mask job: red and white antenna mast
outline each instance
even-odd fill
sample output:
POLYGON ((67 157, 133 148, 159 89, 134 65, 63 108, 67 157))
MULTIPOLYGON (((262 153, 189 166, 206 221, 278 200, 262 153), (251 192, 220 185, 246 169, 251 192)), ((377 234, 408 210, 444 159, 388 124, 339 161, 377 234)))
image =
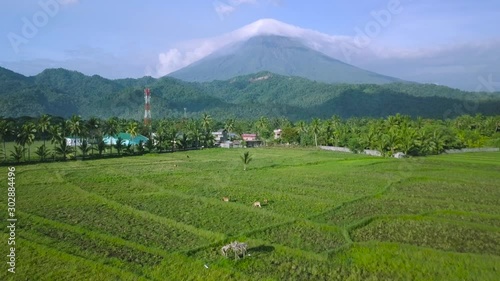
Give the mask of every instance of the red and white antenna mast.
POLYGON ((151 125, 151 112, 150 107, 151 95, 149 87, 144 90, 145 106, 144 121, 144 125, 149 126, 151 125))

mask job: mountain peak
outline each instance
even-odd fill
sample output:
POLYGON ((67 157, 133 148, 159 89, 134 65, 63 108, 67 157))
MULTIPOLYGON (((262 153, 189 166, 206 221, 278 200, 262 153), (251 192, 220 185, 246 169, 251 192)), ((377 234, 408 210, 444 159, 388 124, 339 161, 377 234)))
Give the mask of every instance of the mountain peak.
POLYGON ((252 37, 262 35, 274 35, 287 36, 291 37, 297 34, 293 32, 299 28, 274 19, 268 18, 263 18, 265 19, 260 19, 254 22, 247 25, 236 31, 236 32, 240 32, 247 35, 248 37, 252 37))
POLYGON ((280 28, 287 27, 279 24, 273 27, 274 21, 260 21, 249 27, 254 29, 254 35, 246 40, 220 49, 208 56, 186 67, 172 73, 168 76, 187 81, 203 82, 215 80, 227 80, 238 76, 267 71, 286 76, 297 76, 317 81, 331 83, 368 83, 381 84, 395 82, 399 79, 385 76, 358 68, 335 59, 326 55, 307 46, 302 39, 285 36, 276 32, 280 28))

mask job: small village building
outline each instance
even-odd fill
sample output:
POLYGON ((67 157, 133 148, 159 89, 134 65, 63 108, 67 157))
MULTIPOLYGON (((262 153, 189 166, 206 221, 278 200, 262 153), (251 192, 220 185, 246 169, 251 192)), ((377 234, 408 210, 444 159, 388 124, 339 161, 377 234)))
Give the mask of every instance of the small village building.
POLYGON ((80 146, 82 144, 83 140, 83 139, 77 137, 71 136, 67 137, 65 137, 65 139, 67 146, 80 146))
POLYGON ((215 132, 212 132, 213 137, 216 144, 221 144, 229 140, 229 135, 226 129, 221 129, 215 132))
POLYGON ((128 146, 129 144, 134 145, 138 145, 142 141, 143 145, 144 144, 148 141, 148 138, 142 135, 137 135, 133 137, 133 136, 127 133, 119 133, 118 135, 114 136, 106 136, 102 139, 106 145, 114 145, 116 144, 118 139, 121 138, 123 142, 122 142, 124 146, 128 146))
POLYGON ((274 139, 280 139, 281 137, 282 131, 281 129, 277 129, 273 131, 274 133, 274 139))
POLYGON ((233 148, 233 142, 229 141, 227 141, 220 144, 221 149, 222 148, 233 148))
POLYGON ((255 134, 242 134, 241 136, 243 140, 247 142, 250 141, 256 141, 257 139, 257 135, 255 134))

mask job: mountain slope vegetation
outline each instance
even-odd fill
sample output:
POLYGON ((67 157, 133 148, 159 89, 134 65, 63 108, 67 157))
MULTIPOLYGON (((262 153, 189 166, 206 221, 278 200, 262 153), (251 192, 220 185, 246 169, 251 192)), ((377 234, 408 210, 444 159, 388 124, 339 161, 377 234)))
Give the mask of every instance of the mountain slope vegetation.
POLYGON ((198 116, 205 111, 217 118, 225 118, 229 116, 252 119, 260 116, 277 117, 286 117, 293 120, 308 119, 315 117, 329 117, 335 114, 345 118, 356 116, 384 117, 396 113, 405 114, 416 117, 450 118, 464 114, 474 114, 495 115, 500 113, 500 93, 480 93, 466 92, 441 86, 406 83, 394 83, 382 85, 370 84, 330 84, 312 81, 301 77, 280 75, 269 72, 263 72, 235 77, 225 81, 201 82, 187 82, 170 77, 110 80, 96 75, 87 76, 78 72, 61 69, 50 69, 32 77, 27 77, 0 67, 0 116, 10 117, 35 116, 47 114, 65 117, 77 114, 85 118, 93 117, 108 118, 113 116, 124 118, 141 119, 143 115, 143 89, 148 86, 152 91, 152 110, 153 118, 182 117, 185 111, 188 116, 198 116))

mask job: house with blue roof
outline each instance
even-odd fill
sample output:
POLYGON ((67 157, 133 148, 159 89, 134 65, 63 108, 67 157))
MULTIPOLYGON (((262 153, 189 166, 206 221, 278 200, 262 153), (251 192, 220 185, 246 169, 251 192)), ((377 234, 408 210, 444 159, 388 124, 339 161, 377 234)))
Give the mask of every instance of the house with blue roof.
POLYGON ((129 144, 134 145, 138 145, 142 141, 143 145, 144 144, 148 141, 148 138, 144 136, 139 134, 140 135, 132 136, 131 134, 127 133, 119 133, 118 135, 114 136, 106 136, 102 139, 106 145, 114 145, 116 144, 118 139, 121 138, 124 146, 128 146, 129 144))

